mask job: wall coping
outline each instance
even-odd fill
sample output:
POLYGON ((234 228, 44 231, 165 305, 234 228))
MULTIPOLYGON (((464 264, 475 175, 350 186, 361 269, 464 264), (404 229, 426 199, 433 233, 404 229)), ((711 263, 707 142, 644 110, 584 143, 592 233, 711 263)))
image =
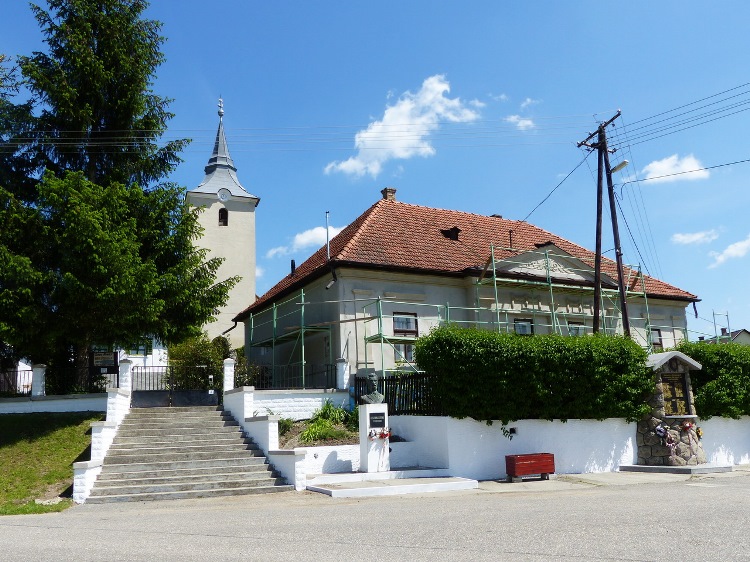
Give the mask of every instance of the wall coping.
POLYGON ((279 422, 282 416, 275 415, 268 415, 264 416, 257 416, 249 417, 245 418, 245 422, 252 422, 275 421, 279 422))
POLYGON ((267 455, 291 456, 298 456, 302 457, 306 456, 306 452, 304 450, 300 450, 295 448, 296 449, 285 449, 269 450, 267 455))
POLYGON ((254 390, 254 386, 242 386, 244 387, 240 387, 225 391, 224 393, 225 395, 239 393, 248 391, 253 392, 254 390))
POLYGON ((255 390, 255 394, 272 394, 270 395, 279 394, 331 394, 342 393, 348 395, 348 390, 343 390, 332 388, 327 389, 285 389, 277 390, 273 389, 263 390, 255 390))
POLYGON ((73 463, 73 469, 88 469, 95 468, 99 467, 103 465, 103 460, 91 460, 87 461, 81 461, 73 463))
POLYGON ((104 393, 73 394, 62 395, 42 396, 31 396, 29 401, 43 401, 66 400, 77 400, 99 398, 106 398, 108 393, 104 392, 104 393))
POLYGON ((108 387, 106 391, 108 393, 106 394, 115 393, 124 396, 128 396, 130 395, 130 391, 125 390, 118 387, 108 387))
POLYGON ((117 427, 117 423, 109 421, 100 421, 96 422, 91 422, 91 427, 104 427, 115 428, 117 427))

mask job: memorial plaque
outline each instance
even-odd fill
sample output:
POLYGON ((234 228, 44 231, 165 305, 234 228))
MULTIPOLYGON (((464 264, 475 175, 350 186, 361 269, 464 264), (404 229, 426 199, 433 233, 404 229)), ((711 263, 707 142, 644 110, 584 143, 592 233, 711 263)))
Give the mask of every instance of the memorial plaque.
POLYGON ((685 374, 672 373, 662 374, 662 387, 663 391, 665 415, 671 416, 690 415, 688 400, 688 392, 685 374))
POLYGON ((90 367, 93 372, 104 374, 115 374, 119 373, 119 356, 118 352, 92 352, 90 355, 90 367))
POLYGON ((374 413, 369 413, 369 426, 372 428, 385 428, 385 422, 386 414, 383 412, 378 412, 374 413))

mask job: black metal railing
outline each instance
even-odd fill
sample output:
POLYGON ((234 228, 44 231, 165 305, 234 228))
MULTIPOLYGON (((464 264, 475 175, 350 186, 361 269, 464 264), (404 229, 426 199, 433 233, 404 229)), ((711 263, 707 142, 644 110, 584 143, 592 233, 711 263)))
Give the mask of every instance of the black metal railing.
POLYGON ((205 366, 189 366, 169 365, 167 366, 133 366, 132 371, 132 390, 138 391, 161 390, 205 390, 218 389, 222 387, 222 376, 219 370, 205 366))
POLYGON ((11 369, 11 370, 0 372, 0 395, 5 396, 21 396, 30 394, 32 386, 32 371, 29 369, 11 369))
MULTIPOLYGON (((436 398, 432 388, 433 376, 427 373, 419 372, 404 373, 400 372, 389 372, 385 377, 379 376, 376 385, 379 392, 385 396, 384 400, 388 405, 389 415, 443 416, 444 412, 440 401, 436 398)), ((368 394, 368 377, 355 377, 354 392, 355 403, 359 404, 362 396, 368 394)))
POLYGON ((253 364, 249 366, 247 374, 235 375, 235 387, 248 386, 253 386, 257 389, 323 389, 336 387, 336 366, 331 364, 313 364, 309 363, 304 365, 292 365, 278 366, 253 364))

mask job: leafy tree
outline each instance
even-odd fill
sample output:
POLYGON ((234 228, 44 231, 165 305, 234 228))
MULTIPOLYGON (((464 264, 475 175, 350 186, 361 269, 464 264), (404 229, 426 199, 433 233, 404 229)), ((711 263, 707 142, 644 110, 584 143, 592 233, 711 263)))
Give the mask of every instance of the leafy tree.
POLYGON ((170 118, 169 100, 150 91, 157 67, 162 63, 160 23, 141 17, 148 4, 143 0, 48 0, 49 11, 32 6, 45 38, 47 52, 18 57, 21 84, 32 96, 24 103, 14 103, 16 72, 0 59, 0 317, 0 339, 14 347, 14 354, 45 362, 56 356, 58 366, 76 365, 77 387, 83 384, 91 344, 126 345, 144 336, 154 336, 168 344, 196 335, 226 298, 235 278, 217 283, 215 276, 220 262, 194 246, 200 234, 196 211, 185 202, 183 189, 164 180, 180 161, 178 153, 187 143, 186 139, 158 144, 170 118))

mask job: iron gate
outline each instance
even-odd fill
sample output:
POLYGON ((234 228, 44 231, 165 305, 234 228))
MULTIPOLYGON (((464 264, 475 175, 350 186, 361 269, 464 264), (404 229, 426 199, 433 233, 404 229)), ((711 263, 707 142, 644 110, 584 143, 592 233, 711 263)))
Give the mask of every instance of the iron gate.
POLYGON ((217 371, 207 366, 170 366, 155 367, 134 367, 132 371, 132 382, 131 407, 147 407, 216 406, 221 403, 221 394, 222 382, 221 377, 217 371))

